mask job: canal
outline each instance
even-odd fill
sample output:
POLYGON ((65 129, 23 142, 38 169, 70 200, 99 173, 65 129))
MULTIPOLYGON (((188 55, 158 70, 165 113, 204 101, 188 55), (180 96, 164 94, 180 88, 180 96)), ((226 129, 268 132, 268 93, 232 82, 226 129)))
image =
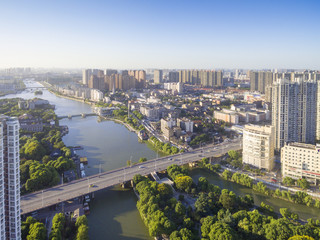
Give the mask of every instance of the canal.
MULTIPOLYGON (((156 153, 145 144, 139 142, 136 134, 127 130, 123 125, 109 121, 103 121, 99 122, 97 117, 92 117, 82 118, 64 119, 60 121, 60 125, 67 125, 69 128, 69 134, 62 138, 67 146, 83 146, 85 150, 77 151, 80 156, 86 156, 89 162, 85 170, 87 175, 96 174, 100 171, 105 171, 126 166, 127 160, 138 161, 139 157, 156 158, 156 153)), ((114 239, 127 240, 150 239, 148 232, 142 221, 136 208, 136 203, 137 199, 133 192, 116 187, 95 193, 95 199, 90 204, 90 209, 91 213, 88 217, 89 223, 89 233, 90 239, 114 239)), ((207 177, 210 182, 224 188, 230 189, 239 195, 252 194, 256 205, 260 205, 261 201, 273 206, 277 210, 281 207, 288 207, 303 219, 320 217, 320 210, 288 202, 283 200, 271 198, 234 183, 226 181, 219 177, 202 170, 194 169, 191 174, 195 181, 201 176, 207 177)), ((43 88, 43 94, 38 96, 49 101, 56 106, 55 114, 60 115, 86 113, 92 112, 91 106, 85 103, 59 97, 51 93, 47 90, 43 88)), ((19 94, 12 94, 0 98, 13 98, 18 97, 28 99, 34 98, 35 96, 31 89, 27 89, 19 94)), ((25 81, 27 87, 37 87, 42 86, 33 81, 25 81)))

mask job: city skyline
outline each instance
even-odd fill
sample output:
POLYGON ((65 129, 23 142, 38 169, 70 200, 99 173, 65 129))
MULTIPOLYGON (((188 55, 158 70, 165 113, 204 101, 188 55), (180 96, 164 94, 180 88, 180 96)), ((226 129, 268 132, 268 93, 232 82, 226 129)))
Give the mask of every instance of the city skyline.
POLYGON ((320 34, 316 31, 320 18, 316 11, 320 5, 317 1, 283 1, 279 2, 271 1, 228 1, 228 3, 217 1, 206 1, 198 2, 188 1, 162 2, 134 1, 121 1, 68 2, 14 1, 2 3, 0 11, 0 19, 2 23, 2 36, 0 42, 2 57, 0 61, 0 68, 27 66, 25 67, 91 68, 144 69, 149 68, 172 69, 196 69, 247 68, 254 69, 273 68, 320 69, 319 42, 320 34))

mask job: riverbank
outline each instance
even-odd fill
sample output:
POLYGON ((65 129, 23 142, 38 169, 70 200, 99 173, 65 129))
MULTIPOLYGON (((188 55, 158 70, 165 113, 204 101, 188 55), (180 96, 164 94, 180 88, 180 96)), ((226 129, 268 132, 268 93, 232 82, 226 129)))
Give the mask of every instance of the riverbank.
POLYGON ((264 195, 269 198, 282 200, 286 202, 303 206, 310 208, 320 209, 320 203, 319 199, 313 197, 303 191, 292 192, 288 187, 282 186, 278 186, 272 183, 268 183, 260 179, 251 177, 247 174, 243 173, 232 172, 223 167, 224 172, 218 171, 212 171, 204 167, 197 167, 200 169, 206 171, 211 174, 215 174, 224 180, 237 184, 252 190, 257 193, 264 195))
POLYGON ((127 123, 126 123, 123 121, 119 119, 109 117, 99 116, 101 118, 108 121, 113 121, 117 123, 119 123, 125 126, 129 131, 134 132, 138 135, 139 133, 139 131, 135 129, 127 123))

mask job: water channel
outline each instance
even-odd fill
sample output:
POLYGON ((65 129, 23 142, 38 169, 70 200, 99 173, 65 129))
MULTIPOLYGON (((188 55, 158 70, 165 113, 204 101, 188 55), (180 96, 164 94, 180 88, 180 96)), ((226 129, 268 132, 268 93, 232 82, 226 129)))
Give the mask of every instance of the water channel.
MULTIPOLYGON (((85 173, 89 175, 104 171, 122 167, 126 165, 127 160, 138 161, 139 157, 156 158, 156 153, 145 144, 140 143, 136 134, 127 130, 123 125, 115 123, 111 121, 103 121, 99 122, 97 117, 93 117, 66 119, 60 120, 60 125, 67 125, 69 128, 69 134, 62 138, 67 146, 83 146, 84 150, 77 152, 80 156, 82 155, 87 157, 89 162, 85 173)), ((132 191, 123 190, 118 187, 114 187, 95 194, 95 199, 91 202, 90 207, 91 214, 88 216, 89 224, 89 233, 90 239, 114 239, 127 240, 150 239, 148 232, 142 221, 136 208, 136 197, 132 191)), ((199 169, 191 170, 192 177, 196 180, 201 176, 207 177, 210 182, 233 191, 239 195, 252 194, 257 205, 262 201, 273 206, 277 210, 281 207, 287 207, 298 214, 303 219, 320 217, 320 210, 287 202, 287 201, 271 198, 257 193, 245 187, 224 180, 199 169)), ((38 97, 48 100, 57 107, 55 111, 57 115, 66 115, 92 112, 91 106, 84 103, 55 96, 47 90, 43 89, 43 94, 38 97)), ((8 95, 0 98, 13 98, 18 97, 28 99, 34 98, 35 96, 30 87, 40 87, 38 83, 31 81, 26 81, 26 85, 29 89, 17 94, 8 95)))

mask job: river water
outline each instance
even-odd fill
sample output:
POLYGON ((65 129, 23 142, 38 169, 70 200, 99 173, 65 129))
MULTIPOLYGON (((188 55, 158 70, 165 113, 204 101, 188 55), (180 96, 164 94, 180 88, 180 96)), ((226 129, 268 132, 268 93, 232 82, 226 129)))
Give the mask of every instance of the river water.
MULTIPOLYGON (((156 157, 156 153, 145 144, 140 143, 136 134, 127 130, 123 125, 115 123, 111 121, 103 121, 99 122, 96 116, 84 118, 62 119, 59 124, 69 126, 69 134, 62 138, 67 146, 83 146, 84 150, 76 152, 81 156, 86 156, 88 159, 88 164, 85 170, 87 175, 96 174, 100 171, 105 171, 122 167, 126 165, 127 160, 137 161, 141 157, 146 157, 151 159, 156 157)), ((133 192, 114 187, 96 193, 94 201, 90 202, 89 229, 89 237, 94 240, 105 239, 135 240, 142 239, 151 239, 148 235, 147 230, 142 221, 136 208, 136 203, 137 199, 133 192)), ((277 210, 281 207, 287 207, 298 214, 303 220, 311 217, 316 218, 320 215, 320 210, 265 196, 252 191, 251 189, 224 180, 219 177, 198 169, 190 171, 192 176, 196 181, 201 176, 207 177, 210 182, 233 191, 239 195, 252 194, 257 205, 262 201, 273 206, 277 210)), ((57 116, 92 112, 91 106, 82 102, 71 100, 56 96, 43 88, 43 94, 38 96, 49 101, 57 107, 55 111, 57 116)), ((18 97, 28 99, 36 97, 30 88, 18 94, 8 95, 0 98, 13 98, 18 97)), ((42 86, 37 83, 32 81, 25 82, 27 87, 37 87, 42 86)))

